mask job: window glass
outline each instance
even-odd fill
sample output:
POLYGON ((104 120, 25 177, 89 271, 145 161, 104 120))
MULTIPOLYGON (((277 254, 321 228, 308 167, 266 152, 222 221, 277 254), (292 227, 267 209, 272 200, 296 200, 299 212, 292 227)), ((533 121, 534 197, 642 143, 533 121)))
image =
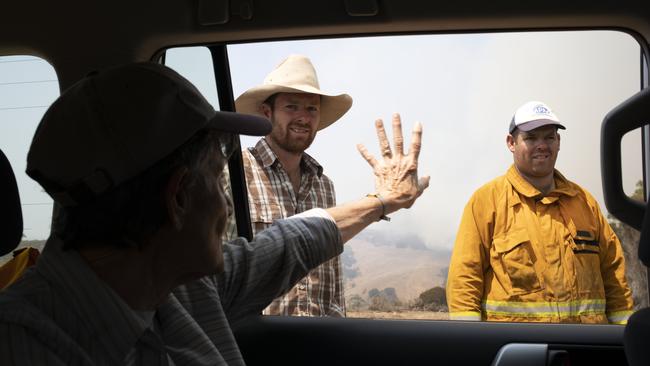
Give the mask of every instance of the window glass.
MULTIPOLYGON (((39 184, 25 174, 27 153, 34 133, 44 113, 49 106, 59 95, 59 89, 57 76, 51 65, 40 58, 29 56, 6 56, 0 58, 0 131, 0 149, 7 155, 16 176, 22 206, 24 226, 23 239, 21 246, 33 246, 40 249, 49 235, 53 207, 51 198, 43 191, 39 184)), ((11 258, 11 253, 0 258, 0 265, 11 258)))
MULTIPOLYGON (((517 107, 529 100, 543 101, 552 108, 568 130, 560 131, 562 147, 555 167, 569 179, 591 192, 607 217, 600 176, 599 147, 600 124, 608 111, 639 90, 639 45, 627 34, 609 31, 400 36, 275 42, 233 45, 228 48, 235 97, 262 83, 266 75, 291 53, 309 56, 317 71, 321 90, 333 93, 349 93, 354 99, 353 107, 339 121, 319 132, 307 153, 317 159, 334 183, 338 203, 357 199, 374 190, 370 169, 354 147, 361 142, 378 156, 378 149, 372 121, 378 117, 389 123, 392 112, 400 112, 405 131, 410 131, 417 120, 424 124, 423 149, 420 158, 420 172, 432 175, 431 186, 412 209, 393 215, 392 222, 377 222, 348 243, 342 258, 348 317, 447 319, 445 289, 450 258, 464 206, 474 191, 491 180, 504 174, 514 159, 506 144, 509 123, 517 107)), ((640 135, 625 140, 625 165, 634 168, 625 170, 626 189, 634 190, 641 175, 640 135)), ((647 286, 639 286, 633 290, 647 300, 647 286)), ((242 146, 254 146, 259 139, 242 138, 242 146)))
MULTIPOLYGON (((209 48, 202 46, 196 46, 192 47, 186 47, 172 48, 165 51, 164 64, 176 71, 195 85, 203 95, 213 106, 216 110, 220 109, 212 57, 209 48)), ((236 219, 233 212, 229 217, 224 235, 224 240, 228 240, 237 237, 236 219)), ((223 173, 223 177, 221 180, 226 194, 231 200, 232 194, 228 166, 225 166, 223 173)))
POLYGON ((643 193, 643 166, 638 157, 642 155, 642 138, 641 127, 626 133, 621 140, 621 155, 623 186, 623 190, 628 196, 643 202, 645 201, 643 193))
POLYGON ((218 96, 211 54, 208 48, 203 46, 196 46, 194 47, 181 47, 168 49, 165 53, 164 64, 176 71, 195 85, 203 95, 213 106, 217 111, 219 108, 218 96))

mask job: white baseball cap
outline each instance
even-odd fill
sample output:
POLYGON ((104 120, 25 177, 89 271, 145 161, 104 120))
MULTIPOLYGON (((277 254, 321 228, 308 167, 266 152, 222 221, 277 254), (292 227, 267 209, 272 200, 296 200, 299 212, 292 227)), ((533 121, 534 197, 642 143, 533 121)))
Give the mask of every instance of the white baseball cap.
POLYGON ((175 151, 201 129, 209 128, 233 134, 264 136, 271 132, 271 123, 265 118, 230 112, 216 112, 194 85, 171 69, 160 64, 145 62, 118 66, 88 75, 68 89, 51 105, 38 126, 28 153, 26 173, 38 182, 55 201, 64 206, 78 205, 113 188, 136 176, 175 151))
POLYGON ((560 122, 556 115, 552 111, 545 103, 537 101, 529 101, 518 108, 511 121, 509 128, 509 133, 512 133, 517 128, 525 132, 547 125, 555 125, 561 129, 566 129, 560 122))

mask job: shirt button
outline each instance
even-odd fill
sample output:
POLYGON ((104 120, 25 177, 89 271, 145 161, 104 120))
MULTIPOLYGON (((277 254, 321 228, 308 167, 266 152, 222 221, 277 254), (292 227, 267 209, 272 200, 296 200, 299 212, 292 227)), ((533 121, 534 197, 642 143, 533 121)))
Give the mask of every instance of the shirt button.
POLYGON ((303 284, 301 284, 297 287, 301 290, 305 290, 306 286, 303 284))

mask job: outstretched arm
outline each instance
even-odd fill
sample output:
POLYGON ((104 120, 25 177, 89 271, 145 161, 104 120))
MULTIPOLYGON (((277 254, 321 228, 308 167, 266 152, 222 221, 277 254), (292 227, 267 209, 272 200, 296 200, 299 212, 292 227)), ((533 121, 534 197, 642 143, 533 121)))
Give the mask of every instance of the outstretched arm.
POLYGON ((394 140, 394 152, 391 148, 382 120, 378 119, 375 123, 382 155, 382 159, 378 160, 374 158, 362 144, 357 146, 360 153, 372 168, 375 176, 375 193, 378 197, 371 196, 335 207, 326 210, 333 217, 341 234, 344 243, 373 222, 377 221, 383 216, 404 208, 409 208, 428 186, 430 177, 426 176, 418 179, 418 160, 421 147, 422 125, 417 122, 412 132, 411 145, 408 154, 404 154, 404 140, 402 134, 401 118, 398 114, 394 114, 392 120, 394 140))
POLYGON ((223 306, 231 323, 244 319, 251 314, 259 313, 274 298, 287 291, 312 268, 342 252, 342 244, 383 215, 411 206, 429 184, 429 177, 417 178, 417 162, 420 149, 422 129, 420 124, 415 125, 409 154, 404 156, 400 117, 396 114, 393 119, 396 152, 392 152, 381 120, 375 122, 383 157, 381 162, 372 157, 362 145, 357 148, 372 167, 376 178, 376 193, 382 198, 366 197, 357 201, 326 209, 334 223, 319 209, 307 211, 285 220, 278 220, 272 227, 257 234, 253 243, 248 243, 242 238, 237 239, 237 243, 224 245, 225 270, 215 278, 223 306))

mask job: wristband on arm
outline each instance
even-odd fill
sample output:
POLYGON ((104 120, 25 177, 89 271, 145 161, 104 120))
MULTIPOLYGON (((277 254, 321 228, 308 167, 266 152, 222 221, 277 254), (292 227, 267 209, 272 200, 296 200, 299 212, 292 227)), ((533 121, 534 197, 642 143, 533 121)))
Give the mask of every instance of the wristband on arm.
POLYGON ((380 202, 382 207, 382 211, 381 216, 380 216, 378 221, 381 220, 389 221, 391 220, 390 217, 386 216, 386 206, 384 201, 380 194, 376 193, 371 193, 373 194, 367 194, 366 197, 372 197, 377 198, 380 202))

